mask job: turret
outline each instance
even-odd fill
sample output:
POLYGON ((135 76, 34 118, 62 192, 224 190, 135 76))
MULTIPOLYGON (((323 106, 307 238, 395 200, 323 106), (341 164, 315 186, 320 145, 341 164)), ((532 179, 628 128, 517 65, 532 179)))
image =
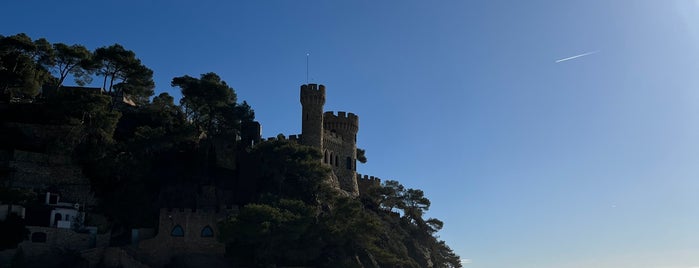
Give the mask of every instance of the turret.
POLYGON ((323 85, 311 84, 302 85, 300 89, 300 101, 302 105, 302 123, 301 144, 314 147, 321 149, 323 142, 323 107, 325 103, 325 88, 323 85))
POLYGON ((328 135, 339 137, 340 144, 327 144, 330 140, 326 141, 324 147, 330 149, 335 157, 334 165, 330 163, 339 180, 341 189, 355 195, 359 193, 356 177, 356 160, 357 156, 356 139, 359 124, 358 120, 358 116, 352 113, 340 112, 336 115, 332 112, 325 112, 323 116, 323 126, 328 135))
POLYGON ((337 115, 334 115, 334 113, 329 111, 324 113, 323 118, 323 128, 332 132, 334 132, 341 136, 347 142, 351 142, 356 143, 356 137, 358 130, 359 123, 358 122, 358 116, 352 113, 347 113, 343 111, 337 112, 337 115))

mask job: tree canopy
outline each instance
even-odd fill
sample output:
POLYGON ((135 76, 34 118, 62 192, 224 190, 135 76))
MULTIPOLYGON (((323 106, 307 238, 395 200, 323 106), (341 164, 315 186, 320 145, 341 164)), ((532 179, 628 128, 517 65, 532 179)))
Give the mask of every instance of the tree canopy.
POLYGON ((97 68, 97 74, 103 76, 103 89, 110 93, 113 93, 115 97, 120 97, 126 94, 132 96, 137 104, 142 104, 147 103, 149 97, 153 95, 155 85, 152 79, 153 71, 141 63, 134 52, 126 49, 122 46, 118 44, 99 48, 95 50, 94 55, 93 68, 97 68))
POLYGON ((51 64, 52 47, 48 41, 42 38, 33 40, 25 34, 21 33, 16 35, 4 37, 0 37, 0 89, 7 100, 15 98, 26 99, 31 98, 37 95, 42 85, 48 81, 52 77, 46 67, 51 64))
POLYGON ((236 134, 236 130, 239 129, 239 122, 242 118, 238 114, 247 116, 246 120, 251 120, 250 115, 244 113, 250 110, 248 104, 244 103, 243 109, 237 108, 236 102, 237 97, 233 89, 215 73, 207 73, 201 75, 199 79, 187 75, 173 78, 172 83, 172 87, 180 87, 182 94, 181 105, 188 119, 190 119, 198 129, 206 134, 214 136, 236 134))

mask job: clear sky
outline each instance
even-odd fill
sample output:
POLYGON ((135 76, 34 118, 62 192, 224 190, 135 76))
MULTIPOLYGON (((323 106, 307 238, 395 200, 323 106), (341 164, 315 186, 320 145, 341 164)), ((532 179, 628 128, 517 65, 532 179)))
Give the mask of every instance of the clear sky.
POLYGON ((310 53, 310 82, 327 85, 326 110, 352 111, 360 116, 359 147, 366 149, 369 162, 358 167, 360 173, 398 180, 409 187, 423 189, 434 204, 428 215, 446 221, 440 236, 473 268, 529 267, 536 268, 690 268, 699 266, 699 0, 632 0, 504 1, 500 0, 388 1, 363 0, 343 1, 304 0, 252 1, 67 1, 7 0, 1 6, 0 35, 24 32, 34 38, 45 37, 51 42, 78 43, 92 48, 119 43, 132 50, 155 72, 156 92, 179 93, 169 85, 172 77, 216 72, 236 90, 240 100, 247 100, 255 110, 265 136, 300 133, 299 86, 306 82, 306 52, 310 53), (596 53, 562 62, 558 60, 590 52, 596 53))

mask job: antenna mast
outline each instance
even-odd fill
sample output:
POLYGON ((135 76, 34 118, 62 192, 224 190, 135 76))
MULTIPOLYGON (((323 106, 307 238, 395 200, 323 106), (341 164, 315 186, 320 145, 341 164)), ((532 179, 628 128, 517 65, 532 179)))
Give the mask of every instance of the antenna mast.
POLYGON ((307 52, 306 55, 306 84, 308 84, 309 70, 309 59, 310 53, 307 52))

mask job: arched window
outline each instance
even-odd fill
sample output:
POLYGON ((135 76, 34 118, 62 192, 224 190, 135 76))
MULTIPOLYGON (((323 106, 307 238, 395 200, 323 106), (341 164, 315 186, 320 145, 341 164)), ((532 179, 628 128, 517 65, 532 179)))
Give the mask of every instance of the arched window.
POLYGON ((332 165, 333 163, 333 154, 331 151, 330 155, 329 164, 332 165))
POLYGON ((47 234, 43 232, 36 232, 31 234, 31 240, 32 242, 41 243, 45 243, 47 239, 47 234))
POLYGON ((352 164, 352 159, 351 157, 347 157, 346 160, 346 167, 348 170, 352 170, 353 165, 352 164))
POLYGON ((335 166, 339 166, 339 157, 337 154, 335 157, 335 166))
POLYGON ((176 237, 182 237, 184 236, 184 232, 183 228, 179 225, 177 225, 172 229, 171 234, 171 236, 176 237))
POLYGON ((213 230, 210 226, 206 225, 201 231, 201 237, 213 237, 214 235, 213 230))
POLYGON ((324 156, 324 163, 326 163, 327 165, 328 161, 328 153, 329 152, 325 151, 324 156))

